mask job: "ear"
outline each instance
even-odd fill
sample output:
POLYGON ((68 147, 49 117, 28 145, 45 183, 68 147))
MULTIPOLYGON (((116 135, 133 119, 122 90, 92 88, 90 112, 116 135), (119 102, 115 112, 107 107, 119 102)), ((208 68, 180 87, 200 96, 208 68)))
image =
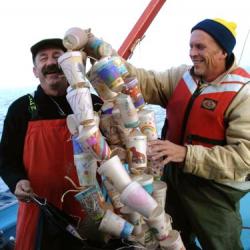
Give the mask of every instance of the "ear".
POLYGON ((37 69, 34 65, 33 70, 33 72, 36 78, 38 78, 38 74, 37 69))
POLYGON ((223 57, 226 59, 228 55, 228 54, 224 49, 222 52, 223 57))

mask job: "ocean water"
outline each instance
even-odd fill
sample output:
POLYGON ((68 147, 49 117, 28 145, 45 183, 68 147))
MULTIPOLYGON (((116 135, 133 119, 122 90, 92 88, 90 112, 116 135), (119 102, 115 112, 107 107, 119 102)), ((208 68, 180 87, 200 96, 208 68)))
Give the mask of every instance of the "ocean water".
MULTIPOLYGON (((31 93, 37 88, 35 87, 25 87, 27 88, 6 89, 0 89, 0 135, 2 134, 2 130, 4 121, 9 105, 15 100, 21 96, 27 94, 27 93, 31 93)), ((1 178, 0 176, 0 210, 7 206, 10 206, 15 200, 14 196, 9 192, 8 188, 1 178)), ((154 105, 147 105, 155 111, 155 115, 156 119, 158 133, 160 136, 161 129, 163 125, 165 115, 165 111, 161 107, 154 105)))

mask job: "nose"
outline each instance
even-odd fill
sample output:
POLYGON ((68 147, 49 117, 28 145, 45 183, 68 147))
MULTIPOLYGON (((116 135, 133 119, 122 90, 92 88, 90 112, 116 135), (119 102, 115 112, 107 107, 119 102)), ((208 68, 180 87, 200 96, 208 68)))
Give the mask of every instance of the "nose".
POLYGON ((57 58, 53 57, 54 56, 49 56, 47 60, 47 65, 58 64, 57 58))
POLYGON ((190 47, 189 54, 190 58, 192 58, 198 55, 198 50, 194 47, 190 47))

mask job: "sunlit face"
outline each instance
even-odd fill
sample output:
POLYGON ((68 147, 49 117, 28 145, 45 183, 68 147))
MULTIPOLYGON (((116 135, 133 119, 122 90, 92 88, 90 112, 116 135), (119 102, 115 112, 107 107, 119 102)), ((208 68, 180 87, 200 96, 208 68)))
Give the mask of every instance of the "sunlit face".
POLYGON ((33 71, 36 77, 40 79, 40 84, 46 94, 51 95, 63 95, 65 92, 68 85, 68 84, 64 75, 60 68, 59 70, 57 59, 64 53, 61 49, 57 48, 47 48, 39 51, 36 56, 35 59, 33 71))
POLYGON ((194 30, 191 35, 190 42, 190 57, 193 63, 194 69, 194 73, 199 76, 201 76, 204 80, 209 82, 212 81, 225 71, 225 63, 227 54, 216 42, 209 34, 201 30, 194 30))

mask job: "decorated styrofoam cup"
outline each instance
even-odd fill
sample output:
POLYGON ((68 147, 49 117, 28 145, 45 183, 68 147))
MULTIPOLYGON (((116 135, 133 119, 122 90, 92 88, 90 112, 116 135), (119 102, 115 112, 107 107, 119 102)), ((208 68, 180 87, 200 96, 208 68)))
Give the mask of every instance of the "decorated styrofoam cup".
POLYGON ((87 44, 88 40, 88 31, 86 30, 84 30, 78 27, 73 27, 69 29, 68 29, 65 34, 63 40, 63 46, 69 50, 79 50, 81 49, 87 44))
POLYGON ((74 154, 74 164, 76 168, 77 172, 77 174, 80 186, 86 186, 95 185, 96 181, 96 177, 97 161, 93 156, 93 155, 88 152, 83 152, 80 154, 74 154))
POLYGON ((104 209, 104 204, 105 202, 100 190, 99 189, 96 185, 95 186, 91 186, 84 190, 80 192, 75 195, 75 199, 80 203, 82 207, 88 214, 93 220, 98 221, 103 217, 105 212, 104 209))
POLYGON ((130 96, 125 94, 120 93, 117 97, 116 100, 116 102, 120 111, 122 120, 126 128, 134 128, 138 127, 139 123, 139 119, 137 111, 134 105, 130 96))
POLYGON ((137 246, 140 250, 142 246, 144 247, 143 249, 151 250, 155 250, 158 249, 159 244, 157 238, 156 240, 155 236, 152 231, 145 222, 142 226, 142 230, 141 234, 135 236, 134 239, 131 237, 133 241, 134 241, 136 246, 137 246))
POLYGON ((166 239, 166 238, 168 234, 168 228, 167 221, 166 221, 164 208, 158 206, 148 219, 146 219, 146 221, 149 226, 152 230, 156 237, 159 241, 166 239))
POLYGON ((148 141, 156 140, 158 137, 156 124, 155 119, 155 115, 153 110, 145 109, 143 109, 138 112, 139 118, 139 126, 142 133, 147 136, 148 141))
POLYGON ((74 89, 68 86, 67 90, 67 94, 66 96, 67 100, 71 107, 79 123, 80 123, 87 120, 93 120, 94 118, 94 113, 92 101, 90 92, 89 88, 78 88, 74 89))
POLYGON ((131 179, 128 173, 117 155, 116 155, 111 158, 103 163, 101 165, 98 169, 98 173, 107 177, 118 191, 121 192, 130 184, 132 180, 131 179))
POLYGON ((114 213, 110 210, 107 210, 99 226, 99 230, 102 232, 107 233, 111 235, 116 237, 123 238, 127 239, 132 233, 134 226, 130 223, 125 220, 121 217, 114 213))
POLYGON ((134 235, 139 235, 142 231, 142 215, 137 212, 134 211, 128 207, 127 206, 123 206, 120 210, 121 215, 128 221, 134 225, 133 234, 134 235))
POLYGON ((184 250, 186 249, 184 245, 179 232, 175 230, 170 230, 168 236, 163 240, 159 242, 160 244, 160 248, 163 250, 184 250))
POLYGON ((155 180, 160 180, 163 173, 163 168, 160 163, 162 160, 161 158, 157 160, 154 160, 148 159, 147 164, 148 173, 152 175, 153 175, 155 180))
POLYGON ((153 197, 161 207, 165 208, 166 199, 167 185, 165 182, 158 180, 159 181, 154 181, 153 184, 153 190, 154 188, 152 195, 153 197))
POLYGON ((172 226, 172 221, 173 223, 172 218, 169 214, 165 213, 165 218, 167 226, 167 230, 169 231, 173 229, 172 226))
POLYGON ((66 121, 67 126, 72 136, 73 135, 77 135, 78 133, 78 127, 80 124, 78 119, 76 118, 74 114, 71 114, 67 116, 66 121))
POLYGON ((152 194, 153 190, 153 182, 154 180, 152 175, 144 174, 143 174, 139 180, 140 181, 138 181, 149 194, 152 194))
POLYGON ((147 147, 147 139, 145 135, 137 135, 133 136, 129 135, 126 142, 126 146, 128 153, 128 161, 131 172, 135 174, 142 172, 146 169, 147 165, 147 153, 146 155, 147 147))
POLYGON ((157 203, 138 182, 134 181, 135 182, 132 182, 125 188, 121 194, 121 199, 122 203, 147 218, 150 217, 153 212, 156 208, 157 207, 157 203))
POLYGON ((124 83, 123 78, 122 78, 118 68, 113 62, 112 58, 105 58, 100 60, 95 64, 95 68, 97 76, 112 90, 116 92, 122 91, 121 90, 124 83))
POLYGON ((100 79, 94 72, 91 76, 90 81, 92 85, 98 94, 103 100, 107 100, 114 99, 117 95, 117 93, 112 91, 105 83, 105 82, 100 79))
POLYGON ((129 73, 125 64, 121 57, 117 56, 112 56, 111 59, 114 65, 117 67, 120 74, 124 79, 129 73))
POLYGON ((103 181, 103 183, 105 187, 112 204, 114 208, 115 213, 120 213, 120 209, 124 206, 121 202, 120 199, 120 194, 110 181, 106 178, 103 181))
POLYGON ((98 160, 102 161, 110 158, 111 154, 111 151, 108 144, 105 139, 102 135, 97 125, 93 125, 91 126, 79 126, 79 135, 77 138, 78 142, 84 147, 88 149, 96 158, 98 160))
POLYGON ((104 58, 108 56, 111 56, 113 52, 113 49, 111 45, 101 39, 98 38, 92 35, 93 36, 89 37, 86 47, 86 49, 85 49, 88 55, 95 58, 96 59, 104 58))
POLYGON ((71 86, 73 86, 79 83, 84 83, 86 82, 85 73, 85 66, 83 63, 83 59, 82 55, 80 51, 68 51, 70 52, 66 52, 58 58, 58 62, 67 80, 71 86))

